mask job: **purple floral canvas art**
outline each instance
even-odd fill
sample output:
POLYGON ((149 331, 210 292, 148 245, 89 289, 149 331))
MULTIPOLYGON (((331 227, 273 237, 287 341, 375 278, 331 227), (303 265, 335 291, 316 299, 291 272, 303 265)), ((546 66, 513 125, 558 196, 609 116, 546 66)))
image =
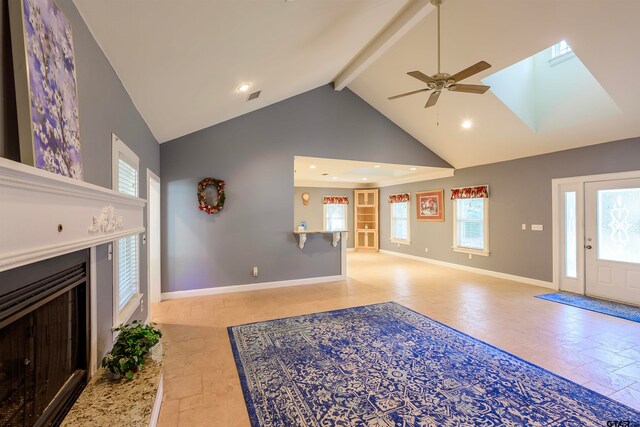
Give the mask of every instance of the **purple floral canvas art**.
POLYGON ((53 0, 20 0, 22 4, 22 23, 28 80, 28 92, 33 162, 36 167, 76 179, 82 180, 82 159, 80 141, 78 105, 71 23, 53 0))

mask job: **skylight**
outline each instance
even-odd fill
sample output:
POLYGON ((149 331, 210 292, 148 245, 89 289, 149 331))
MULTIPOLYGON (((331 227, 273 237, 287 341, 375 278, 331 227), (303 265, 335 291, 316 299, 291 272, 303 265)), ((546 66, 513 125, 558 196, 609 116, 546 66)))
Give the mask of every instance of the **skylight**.
POLYGON ((482 79, 482 83, 491 86, 491 91, 530 128, 535 132, 545 132, 599 119, 617 114, 621 112, 613 100, 581 61, 566 41, 562 41, 519 62, 482 79))

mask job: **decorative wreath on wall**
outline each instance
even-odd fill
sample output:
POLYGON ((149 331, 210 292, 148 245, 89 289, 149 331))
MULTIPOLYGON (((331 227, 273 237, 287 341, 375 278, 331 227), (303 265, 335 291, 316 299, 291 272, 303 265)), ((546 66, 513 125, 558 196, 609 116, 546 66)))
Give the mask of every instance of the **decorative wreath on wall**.
POLYGON ((220 212, 224 206, 225 198, 224 186, 225 182, 224 181, 211 178, 206 178, 199 182, 197 195, 198 197, 199 209, 209 214, 214 214, 220 212), (214 204, 208 204, 206 198, 206 189, 211 186, 215 187, 217 191, 217 198, 214 204))

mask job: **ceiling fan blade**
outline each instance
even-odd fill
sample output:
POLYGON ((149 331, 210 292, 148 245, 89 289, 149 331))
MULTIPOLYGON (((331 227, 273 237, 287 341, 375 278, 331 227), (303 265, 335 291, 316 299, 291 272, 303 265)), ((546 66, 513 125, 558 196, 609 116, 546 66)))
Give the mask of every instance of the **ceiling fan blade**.
POLYGON ((388 100, 392 100, 403 97, 418 93, 423 92, 430 90, 431 89, 425 88, 423 89, 417 90, 401 94, 389 97, 388 100))
POLYGON ((476 94, 484 94, 491 86, 478 85, 460 84, 456 84, 452 86, 451 85, 450 90, 457 92, 471 93, 476 94))
POLYGON ((439 91, 434 91, 430 96, 426 104, 425 103, 425 108, 427 108, 435 105, 436 104, 441 92, 439 91))
POLYGON ((434 83, 437 81, 436 80, 429 76, 419 71, 411 71, 407 73, 407 74, 413 77, 426 83, 434 83))
POLYGON ((485 61, 481 61, 449 77, 448 80, 453 80, 456 82, 460 81, 474 75, 491 67, 491 65, 485 61))

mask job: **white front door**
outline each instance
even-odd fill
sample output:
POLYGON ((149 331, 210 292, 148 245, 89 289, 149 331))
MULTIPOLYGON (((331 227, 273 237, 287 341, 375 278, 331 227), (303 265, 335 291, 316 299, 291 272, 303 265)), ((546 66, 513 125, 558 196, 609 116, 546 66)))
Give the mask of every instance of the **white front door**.
POLYGON ((612 300, 640 305, 640 178, 585 183, 585 252, 586 294, 612 300))

